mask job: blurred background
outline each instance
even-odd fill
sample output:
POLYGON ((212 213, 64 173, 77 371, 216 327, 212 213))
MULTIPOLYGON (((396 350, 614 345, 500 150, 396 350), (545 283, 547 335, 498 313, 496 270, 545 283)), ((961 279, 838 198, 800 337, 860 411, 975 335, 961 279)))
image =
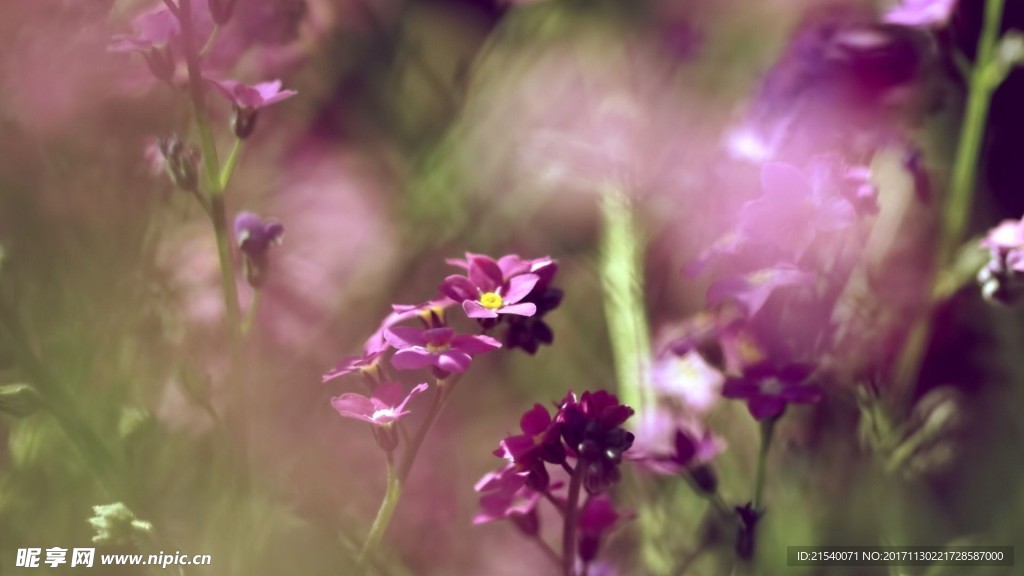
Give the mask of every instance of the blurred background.
MULTIPOLYGON (((792 162, 828 149, 866 163, 863 147, 908 146, 921 151, 931 195, 914 201, 915 175, 890 152, 876 156, 883 198, 903 198, 892 236, 876 253, 886 289, 869 295, 882 310, 852 353, 862 365, 889 365, 925 282, 965 91, 947 47, 973 54, 985 2, 963 0, 939 35, 915 30, 865 75, 815 58, 845 25, 876 21, 888 3, 812 0, 241 0, 206 61, 208 74, 252 83, 279 78, 299 95, 262 112, 225 197, 229 216, 244 209, 282 220, 287 235, 271 252, 272 266, 241 367, 231 365, 214 235, 201 208, 151 161, 155 139, 187 131, 189 109, 134 55, 107 52, 112 36, 130 31, 134 16, 158 5, 131 1, 7 0, 0 24, 0 345, 0 384, 25 384, 39 391, 5 395, 0 416, 0 574, 73 572, 82 568, 15 568, 19 547, 93 547, 92 506, 122 501, 156 529, 146 544, 96 544, 98 550, 211 554, 213 566, 188 568, 187 574, 348 574, 384 492, 384 458, 364 424, 340 418, 328 400, 359 388, 355 380, 320 381, 321 374, 360 348, 394 304, 426 301, 465 251, 557 258, 564 304, 546 318, 556 339, 532 356, 516 349, 478 358, 428 437, 385 541, 386 574, 552 574, 548 560, 508 522, 473 527, 477 479, 503 462, 490 453, 532 404, 558 401, 566 392, 618 387, 600 280, 601 192, 616 181, 632 200, 643 237, 644 305, 656 351, 674 325, 703 309, 708 281, 680 272, 726 231, 741 204, 760 195, 758 161, 783 156, 792 162), (217 415, 237 400, 230 387, 244 386, 248 431, 227 428, 217 415), (252 486, 241 491, 234 470, 248 468, 252 486), (238 523, 238 508, 250 510, 252 522, 238 523)), ((987 306, 970 284, 940 308, 922 372, 898 421, 909 444, 897 464, 880 463, 865 445, 854 379, 829 387, 822 405, 793 410, 776 433, 760 547, 764 574, 829 574, 828 569, 785 567, 785 546, 823 544, 1024 545, 1024 365, 1020 310, 987 306)), ((731 535, 709 534, 702 521, 706 505, 681 482, 630 469, 615 498, 622 508, 647 511, 612 534, 602 552, 613 574, 673 574, 702 545, 687 574, 729 574, 731 535)), ((995 95, 972 218, 972 236, 1024 211, 1019 163, 1024 75, 1015 71, 995 95)), ((758 450, 757 429, 742 403, 721 400, 706 410, 708 423, 729 445, 716 462, 723 498, 739 506, 750 490, 758 450)), ((230 105, 210 96, 210 111, 222 156, 230 146, 230 105)), ((1024 27, 1024 3, 1008 2, 1003 28, 1024 27)), ((964 568, 907 569, 899 574, 965 574, 964 568)), ((143 574, 143 567, 95 567, 96 574, 143 574)), ((686 370, 674 374, 683 390, 704 384, 686 370)), ((558 543, 557 518, 544 514, 543 533, 558 543)), ((1020 574, 1020 568, 991 567, 970 574, 1020 574)), ((862 567, 849 574, 897 574, 862 567)), ((243 307, 253 292, 239 281, 243 307)))

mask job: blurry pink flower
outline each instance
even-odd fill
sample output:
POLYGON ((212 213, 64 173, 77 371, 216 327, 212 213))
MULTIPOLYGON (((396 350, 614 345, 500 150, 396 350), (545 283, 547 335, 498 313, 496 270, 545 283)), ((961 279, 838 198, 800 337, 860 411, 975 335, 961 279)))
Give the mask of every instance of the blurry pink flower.
POLYGON ((408 402, 415 396, 427 390, 428 386, 425 382, 417 385, 403 398, 401 385, 394 383, 382 383, 377 386, 370 398, 354 393, 347 393, 331 399, 331 403, 335 410, 343 417, 360 420, 375 426, 387 426, 410 413, 405 408, 408 402))
POLYGON ((890 9, 883 17, 883 21, 887 23, 915 27, 942 27, 949 21, 956 4, 956 0, 902 0, 900 4, 890 9))
POLYGON ((725 376, 705 361, 703 355, 692 349, 683 355, 665 354, 656 359, 652 367, 652 385, 659 392, 680 400, 689 411, 700 414, 705 413, 712 408, 717 401, 725 376))
POLYGON ((337 365, 327 372, 322 375, 322 382, 324 383, 352 373, 371 374, 375 372, 384 353, 383 351, 366 352, 361 356, 349 356, 340 361, 337 365))
POLYGON ((181 32, 179 20, 164 5, 137 16, 133 21, 134 34, 120 34, 114 36, 108 50, 112 52, 125 52, 144 51, 154 48, 161 48, 166 46, 179 36, 181 32))
MULTIPOLYGON (((537 525, 536 508, 542 493, 529 489, 526 484, 526 474, 518 472, 514 465, 510 464, 499 470, 487 473, 477 483, 474 488, 480 495, 481 512, 474 516, 472 524, 477 525, 512 518, 520 528, 531 528, 537 525), (533 522, 523 522, 530 517, 533 522)), ((528 529, 523 531, 537 533, 528 529)))
POLYGON ((723 397, 746 400, 749 412, 758 421, 779 418, 789 403, 816 403, 822 398, 821 390, 817 386, 805 384, 814 369, 813 365, 793 364, 775 367, 767 362, 759 365, 751 366, 744 370, 743 376, 727 380, 723 388, 723 397))
POLYGON ((222 95, 226 98, 238 109, 245 111, 255 111, 287 99, 297 94, 295 90, 281 90, 282 84, 280 80, 265 82, 254 85, 248 85, 230 80, 220 80, 208 79, 212 84, 218 88, 222 95))
POLYGON ((744 274, 725 277, 714 282, 708 289, 707 300, 709 306, 716 306, 732 301, 742 305, 748 318, 755 315, 764 305, 775 290, 787 287, 810 287, 814 285, 816 277, 813 273, 802 270, 791 264, 781 264, 776 266, 759 270, 744 274))

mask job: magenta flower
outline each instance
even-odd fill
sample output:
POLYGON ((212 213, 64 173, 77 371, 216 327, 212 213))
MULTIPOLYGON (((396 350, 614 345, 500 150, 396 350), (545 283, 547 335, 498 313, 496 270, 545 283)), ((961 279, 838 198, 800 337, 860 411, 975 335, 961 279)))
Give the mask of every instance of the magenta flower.
POLYGON ((601 540, 605 534, 614 528, 619 522, 621 516, 615 509, 610 499, 605 494, 588 499, 579 514, 578 519, 579 536, 578 549, 580 559, 584 564, 588 564, 596 558, 600 547, 601 540))
POLYGON ((478 525, 506 519, 510 519, 527 535, 536 535, 539 531, 539 516, 536 509, 542 494, 529 488, 524 474, 517 472, 513 466, 509 465, 497 471, 487 473, 475 486, 475 490, 480 494, 480 504, 481 510, 473 519, 473 524, 478 525))
POLYGON ((949 21, 956 4, 956 0, 902 0, 900 4, 889 10, 884 16, 883 21, 890 24, 896 24, 911 27, 942 27, 949 21))
POLYGON ((712 434, 710 430, 694 421, 679 417, 662 408, 648 411, 635 444, 628 457, 655 474, 672 476, 687 474, 698 490, 712 494, 717 488, 717 479, 710 465, 711 461, 726 448, 724 440, 712 434))
POLYGON ((447 277, 439 287, 441 292, 453 300, 461 303, 466 314, 471 318, 496 318, 501 314, 533 316, 538 308, 532 303, 519 303, 534 289, 541 277, 533 273, 523 273, 512 276, 506 282, 504 273, 498 263, 489 257, 475 254, 467 254, 467 276, 452 275, 447 277))
POLYGON ((386 427, 410 413, 406 410, 407 403, 415 396, 427 390, 428 386, 425 382, 417 385, 403 398, 401 385, 394 383, 381 383, 376 388, 370 398, 356 393, 346 393, 331 399, 331 403, 335 410, 343 417, 364 421, 376 427, 386 427))
POLYGON ((732 300, 742 306, 748 318, 756 314, 764 305, 775 290, 786 287, 812 287, 816 278, 814 274, 802 270, 791 264, 782 264, 740 275, 729 276, 716 281, 708 288, 707 299, 709 306, 717 306, 732 300))
MULTIPOLYGON (((496 262, 501 272, 503 283, 516 276, 527 274, 536 274, 539 278, 537 288, 542 291, 552 281, 558 269, 557 261, 548 256, 534 259, 524 259, 516 254, 501 256, 496 262)), ((480 258, 494 261, 489 256, 466 252, 466 259, 447 259, 446 262, 451 265, 456 266, 468 271, 471 266, 471 262, 480 258)))
POLYGON ((623 423, 634 414, 633 409, 620 403, 615 395, 603 390, 593 392, 584 392, 578 401, 572 392, 562 402, 556 420, 568 453, 576 458, 576 467, 583 466, 583 484, 588 493, 595 494, 602 492, 622 478, 618 468, 624 454, 633 445, 634 435, 623 428, 623 423))
POLYGON ((251 85, 229 80, 217 80, 209 79, 220 91, 236 108, 247 111, 255 111, 287 99, 297 94, 295 90, 281 90, 282 81, 278 80, 251 85))
POLYGON ((793 364, 777 367, 767 363, 747 367, 742 377, 728 379, 723 386, 722 395, 727 398, 746 400, 748 409, 752 416, 759 421, 778 418, 790 403, 817 403, 821 398, 821 392, 818 387, 804 383, 814 370, 812 366, 801 364, 793 364))
POLYGON ((391 361, 393 366, 400 370, 412 370, 432 366, 446 373, 461 373, 468 369, 474 355, 491 351, 500 348, 502 344, 493 338, 483 335, 456 335, 454 329, 447 327, 432 328, 421 330, 409 327, 398 326, 385 330, 384 336, 388 343, 397 350, 391 361))
POLYGON ((517 472, 523 472, 530 488, 541 491, 547 490, 550 479, 544 463, 561 464, 566 461, 566 452, 561 442, 559 428, 546 407, 540 404, 536 404, 524 414, 519 422, 523 434, 506 437, 501 443, 495 454, 511 461, 517 472))
POLYGON ((208 79, 233 106, 235 113, 232 121, 232 125, 235 135, 240 139, 248 138, 254 130, 259 111, 264 108, 287 99, 297 94, 295 90, 281 90, 281 80, 276 80, 252 85, 248 85, 230 80, 218 80, 208 79))
POLYGON ((856 221, 856 211, 849 201, 841 196, 838 186, 827 170, 812 170, 808 175, 795 166, 783 163, 770 162, 763 165, 761 172, 762 196, 743 205, 739 214, 739 227, 741 236, 752 242, 776 246, 784 253, 798 258, 812 242, 818 232, 834 232, 847 228, 856 221))

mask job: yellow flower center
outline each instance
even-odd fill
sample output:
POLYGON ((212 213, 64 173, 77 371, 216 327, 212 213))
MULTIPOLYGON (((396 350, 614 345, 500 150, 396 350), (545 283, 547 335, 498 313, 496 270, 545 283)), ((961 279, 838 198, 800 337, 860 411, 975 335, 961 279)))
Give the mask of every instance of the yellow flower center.
POLYGON ((481 295, 479 302, 483 307, 492 310, 498 309, 504 304, 501 296, 494 292, 488 292, 481 295))
POLYGON ((427 343, 426 346, 427 351, 431 353, 438 353, 443 352, 449 349, 450 345, 446 343, 444 344, 437 344, 427 343))

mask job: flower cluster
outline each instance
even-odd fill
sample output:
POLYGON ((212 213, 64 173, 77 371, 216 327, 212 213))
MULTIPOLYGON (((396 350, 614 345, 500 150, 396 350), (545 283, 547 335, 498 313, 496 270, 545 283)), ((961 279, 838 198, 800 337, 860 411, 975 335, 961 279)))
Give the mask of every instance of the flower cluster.
MULTIPOLYGON (((405 405, 411 397, 427 389, 428 384, 422 384, 403 398, 397 380, 387 367, 399 371, 429 370, 440 386, 455 379, 469 369, 475 357, 502 348, 502 341, 487 334, 460 333, 449 321, 448 309, 460 304, 467 318, 477 321, 477 326, 487 332, 495 329, 501 322, 502 314, 526 319, 538 314, 537 304, 522 302, 528 298, 544 299, 558 266, 552 258, 525 260, 516 255, 509 255, 496 260, 480 254, 467 254, 466 259, 449 261, 467 270, 466 276, 449 276, 441 285, 442 296, 418 305, 396 305, 364 345, 362 354, 345 358, 323 375, 322 381, 327 382, 352 374, 361 374, 373 394, 369 397, 356 394, 346 394, 333 399, 332 403, 341 416, 362 420, 378 428, 385 428, 406 415, 405 405), (406 325, 409 321, 418 321, 418 326, 406 325)), ((551 333, 548 329, 546 342, 551 343, 551 333)), ((381 443, 383 447, 393 449, 391 443, 381 443)))
POLYGON ((573 499, 581 486, 589 496, 577 515, 579 538, 575 543, 580 558, 586 565, 596 557, 602 535, 618 523, 619 516, 604 493, 621 478, 619 467, 634 441, 634 435, 622 426, 634 413, 633 409, 621 403, 615 395, 603 390, 577 396, 570 391, 558 405, 554 415, 543 405, 537 404, 524 413, 520 421, 521 433, 503 438, 494 454, 508 461, 504 467, 483 477, 475 488, 480 494, 481 513, 473 520, 477 524, 506 519, 512 520, 524 533, 535 537, 539 532, 538 503, 546 497, 564 512, 579 505, 573 499), (552 481, 549 464, 565 471, 570 477, 568 497, 556 494, 566 483, 552 481))

